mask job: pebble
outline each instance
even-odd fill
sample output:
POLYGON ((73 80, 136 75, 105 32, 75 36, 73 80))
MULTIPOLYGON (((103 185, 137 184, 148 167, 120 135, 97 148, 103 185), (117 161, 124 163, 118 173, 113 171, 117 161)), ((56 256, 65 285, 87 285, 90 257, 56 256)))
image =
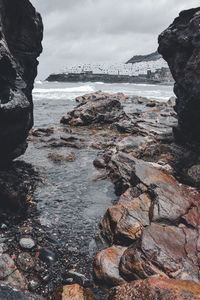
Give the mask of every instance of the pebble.
POLYGON ((18 257, 17 264, 19 265, 20 269, 26 271, 31 268, 34 267, 35 264, 30 254, 25 252, 24 253, 20 253, 18 257))
POLYGON ((56 257, 55 253, 51 250, 47 248, 42 249, 40 250, 39 259, 44 262, 48 264, 51 264, 55 262, 56 261, 56 257))
POLYGON ((8 250, 8 246, 4 243, 0 243, 0 254, 1 254, 7 251, 8 250))
POLYGON ((25 249, 32 249, 35 245, 35 243, 33 239, 29 238, 21 238, 19 242, 20 246, 25 249))

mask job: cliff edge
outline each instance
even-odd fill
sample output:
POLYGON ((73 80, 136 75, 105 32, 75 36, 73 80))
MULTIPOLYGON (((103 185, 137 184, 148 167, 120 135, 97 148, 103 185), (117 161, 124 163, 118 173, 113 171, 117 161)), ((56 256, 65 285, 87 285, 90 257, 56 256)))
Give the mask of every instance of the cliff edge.
POLYGON ((37 67, 38 63, 37 58, 42 50, 41 42, 43 35, 43 27, 41 18, 32 5, 28 0, 0 0, 0 145, 0 162, 4 162, 9 161, 19 156, 25 152, 27 146, 26 139, 29 132, 33 124, 33 113, 32 92, 34 80, 37 74, 37 67))

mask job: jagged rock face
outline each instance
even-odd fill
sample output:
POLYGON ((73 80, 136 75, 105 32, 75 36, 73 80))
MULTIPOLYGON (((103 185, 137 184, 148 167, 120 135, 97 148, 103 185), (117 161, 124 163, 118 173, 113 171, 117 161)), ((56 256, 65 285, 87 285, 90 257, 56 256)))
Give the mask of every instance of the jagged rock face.
POLYGON ((24 153, 26 149, 26 139, 29 131, 33 124, 33 113, 32 92, 34 80, 37 74, 37 58, 42 50, 41 42, 43 34, 43 27, 41 18, 32 5, 28 0, 0 0, 0 87, 0 162, 5 162, 13 159, 24 153))
POLYGON ((200 143, 200 136, 199 132, 200 124, 200 120, 199 116, 200 112, 200 29, 200 6, 198 8, 182 11, 174 21, 159 37, 159 51, 168 63, 173 76, 175 80, 175 85, 174 89, 177 99, 175 109, 178 115, 179 126, 175 131, 176 136, 182 141, 186 141, 200 143))

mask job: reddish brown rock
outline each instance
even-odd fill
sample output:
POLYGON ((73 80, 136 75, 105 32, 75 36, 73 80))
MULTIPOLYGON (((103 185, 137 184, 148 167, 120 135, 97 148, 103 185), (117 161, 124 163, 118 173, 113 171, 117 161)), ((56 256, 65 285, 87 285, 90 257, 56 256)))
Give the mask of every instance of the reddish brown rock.
POLYGON ((23 275, 18 271, 16 267, 14 262, 8 254, 4 254, 0 255, 0 280, 12 287, 14 288, 18 288, 23 290, 27 289, 27 282, 23 275))
POLYGON ((55 291, 53 295, 53 300, 92 300, 94 299, 93 294, 92 292, 84 288, 77 284, 72 284, 74 285, 67 285, 62 287, 58 287, 55 291))
MULTIPOLYGON (((179 183, 176 179, 159 165, 139 160, 127 154, 121 152, 112 156, 109 165, 110 175, 116 186, 121 191, 127 189, 121 196, 118 205, 109 207, 102 221, 101 228, 104 236, 106 236, 109 242, 126 246, 132 244, 124 253, 121 258, 120 265, 120 275, 127 280, 145 279, 153 275, 157 275, 170 278, 193 280, 199 283, 200 240, 199 236, 200 220, 200 193, 195 189, 179 183)), ((101 282, 108 280, 102 277, 101 282)))
POLYGON ((140 280, 125 284, 121 286, 115 287, 111 290, 107 299, 110 300, 132 300, 130 299, 139 300, 187 300, 196 300, 200 299, 200 286, 195 283, 196 282, 191 281, 179 280, 175 280, 163 278, 157 278, 153 277, 145 280, 140 280))
POLYGON ((119 271, 119 265, 120 259, 126 249, 125 247, 115 246, 113 246, 113 247, 105 249, 98 253, 94 260, 94 274, 96 281, 100 284, 108 286, 113 286, 121 284, 125 282, 125 280, 120 276, 119 271))
POLYGON ((147 194, 143 194, 136 198, 132 198, 131 201, 122 203, 118 205, 110 206, 105 214, 101 223, 102 234, 106 237, 110 244, 119 244, 124 245, 131 244, 135 239, 139 238, 145 226, 150 225, 149 216, 149 212, 151 205, 151 200, 147 194))
POLYGON ((143 279, 155 275, 166 276, 170 278, 193 280, 199 283, 199 244, 198 231, 194 229, 188 228, 185 226, 178 227, 174 226, 170 226, 155 224, 153 224, 146 228, 143 232, 142 238, 135 243, 125 251, 121 259, 120 266, 120 272, 127 280, 143 279))
POLYGON ((130 187, 135 187, 139 184, 145 185, 151 198, 152 204, 150 214, 151 221, 156 222, 166 222, 176 224, 180 223, 180 221, 186 222, 190 225, 195 226, 199 226, 200 222, 200 218, 198 218, 198 213, 200 216, 200 195, 198 191, 185 185, 179 183, 174 177, 164 170, 159 165, 139 160, 127 154, 119 152, 119 153, 113 156, 109 164, 110 175, 114 182, 118 193, 120 193, 130 187), (195 209, 197 214, 196 218, 191 217, 191 212, 195 213, 195 209))

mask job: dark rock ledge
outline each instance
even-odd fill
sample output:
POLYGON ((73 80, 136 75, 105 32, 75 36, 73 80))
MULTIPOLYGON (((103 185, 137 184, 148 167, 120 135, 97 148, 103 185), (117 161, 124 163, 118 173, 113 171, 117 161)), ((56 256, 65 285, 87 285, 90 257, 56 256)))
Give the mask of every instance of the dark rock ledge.
POLYGON ((27 146, 26 139, 33 124, 33 115, 32 92, 34 80, 37 74, 37 58, 42 50, 41 44, 43 29, 41 18, 34 8, 28 0, 0 0, 0 26, 1 24, 0 35, 0 141, 1 145, 0 154, 0 162, 5 164, 6 161, 9 161, 19 156, 25 152, 27 146))

